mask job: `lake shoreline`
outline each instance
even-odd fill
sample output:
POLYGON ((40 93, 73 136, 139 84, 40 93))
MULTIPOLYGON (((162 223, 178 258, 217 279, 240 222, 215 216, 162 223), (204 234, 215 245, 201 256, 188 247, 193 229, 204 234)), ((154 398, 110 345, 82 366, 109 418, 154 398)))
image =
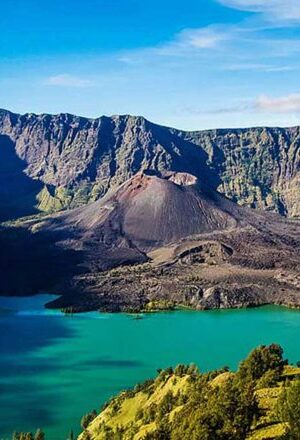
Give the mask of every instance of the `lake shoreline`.
POLYGON ((32 431, 39 427, 45 431, 47 440, 65 439, 71 428, 75 434, 80 432, 79 422, 82 415, 103 404, 122 390, 133 388, 135 384, 155 375, 156 370, 180 363, 188 364, 194 361, 203 372, 227 365, 235 371, 240 360, 255 346, 275 342, 283 346, 291 362, 297 362, 300 358, 299 344, 300 320, 298 311, 271 305, 258 308, 213 310, 200 313, 192 309, 151 312, 142 315, 142 319, 135 319, 135 315, 124 313, 100 313, 96 312, 75 314, 68 319, 58 310, 46 309, 43 305, 54 297, 45 294, 29 297, 0 297, 0 308, 5 311, 0 316, 0 345, 2 357, 0 368, 0 403, 3 410, 3 417, 0 422, 0 434, 9 438, 13 430, 32 431))

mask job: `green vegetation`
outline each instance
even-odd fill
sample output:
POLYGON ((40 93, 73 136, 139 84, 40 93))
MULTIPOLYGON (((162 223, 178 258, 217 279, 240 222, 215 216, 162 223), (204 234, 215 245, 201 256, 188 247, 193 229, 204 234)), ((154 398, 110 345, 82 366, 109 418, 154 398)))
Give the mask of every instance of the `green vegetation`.
POLYGON ((175 305, 174 302, 165 300, 152 300, 154 301, 149 301, 145 306, 144 312, 153 312, 162 311, 173 310, 175 309, 175 305))
POLYGON ((36 195, 36 208, 42 212, 51 213, 66 209, 75 208, 96 200, 102 197, 106 193, 106 188, 99 181, 93 184, 84 182, 73 188, 71 187, 64 187, 60 186, 56 187, 44 186, 42 190, 36 195))
POLYGON ((72 430, 71 430, 67 438, 67 440, 75 440, 75 437, 72 430))
POLYGON ((84 429, 86 429, 91 422, 96 418, 97 414, 96 410, 94 410, 89 413, 83 416, 81 420, 81 427, 84 429))
POLYGON ((277 404, 277 410, 279 419, 283 422, 287 422, 289 426, 289 434, 291 439, 300 440, 300 381, 297 380, 293 382, 292 381, 291 385, 283 389, 283 390, 279 397, 277 404))
POLYGON ((66 315, 73 315, 74 311, 75 313, 75 308, 71 306, 70 307, 66 307, 61 309, 62 310, 60 311, 66 315))
POLYGON ((39 211, 46 212, 53 212, 61 210, 65 207, 63 202, 58 198, 54 195, 56 194, 52 195, 46 185, 44 187, 38 194, 36 198, 37 200, 37 207, 39 211))
POLYGON ((32 432, 26 432, 28 433, 22 432, 14 432, 12 439, 13 440, 44 440, 45 438, 45 436, 43 432, 39 429, 38 429, 34 435, 32 432))
POLYGON ((239 368, 238 375, 243 382, 251 382, 258 380, 262 381, 266 377, 272 376, 271 383, 266 385, 271 385, 279 379, 284 367, 288 362, 283 360, 283 351, 280 346, 275 344, 271 344, 270 346, 266 346, 260 347, 252 351, 246 360, 241 363, 239 368))
MULTIPOLYGON (((300 440, 300 367, 288 365, 283 356, 283 349, 278 345, 272 344, 268 346, 261 346, 252 351, 246 359, 241 362, 237 372, 230 372, 228 367, 202 374, 194 364, 188 365, 179 364, 174 369, 170 367, 164 370, 158 370, 157 377, 136 385, 134 389, 124 391, 105 404, 99 415, 95 409, 82 417, 81 424, 83 431, 77 440, 258 440, 300 440)), ((35 436, 31 433, 14 433, 13 440, 45 440, 44 432, 37 430, 35 436)), ((74 435, 71 430, 67 440, 74 440, 74 435)))
POLYGON ((283 357, 283 351, 280 346, 273 344, 269 346, 261 346, 252 351, 246 360, 241 363, 236 373, 229 372, 228 367, 207 373, 200 373, 195 365, 179 365, 174 369, 159 370, 157 378, 138 385, 132 390, 123 392, 106 404, 101 413, 88 424, 84 426, 84 432, 79 436, 79 440, 108 440, 112 439, 133 440, 181 440, 185 439, 206 440, 235 440, 300 439, 300 368, 289 366, 283 357))

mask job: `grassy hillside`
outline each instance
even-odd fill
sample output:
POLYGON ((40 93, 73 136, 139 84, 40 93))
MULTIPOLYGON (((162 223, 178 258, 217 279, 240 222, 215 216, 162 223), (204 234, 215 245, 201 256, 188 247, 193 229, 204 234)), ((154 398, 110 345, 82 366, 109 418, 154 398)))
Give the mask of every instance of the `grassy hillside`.
POLYGON ((212 440, 237 440, 300 439, 300 368, 289 365, 283 360, 281 347, 274 345, 266 347, 260 347, 253 351, 246 360, 241 363, 237 372, 233 373, 226 368, 208 373, 200 373, 194 365, 186 366, 182 365, 159 372, 156 378, 136 386, 134 390, 124 391, 107 403, 99 415, 92 413, 81 419, 84 430, 78 440, 107 440, 111 439, 134 440, 164 439, 179 440, 187 439, 212 440))

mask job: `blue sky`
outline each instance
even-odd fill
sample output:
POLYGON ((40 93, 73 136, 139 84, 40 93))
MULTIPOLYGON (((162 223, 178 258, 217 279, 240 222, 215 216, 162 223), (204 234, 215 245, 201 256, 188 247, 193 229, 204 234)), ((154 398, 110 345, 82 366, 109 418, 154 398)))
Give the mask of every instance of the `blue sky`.
POLYGON ((7 0, 1 4, 0 29, 0 106, 17 112, 54 113, 67 112, 92 117, 115 114, 130 114, 143 115, 154 122, 185 129, 196 129, 261 125, 295 125, 300 123, 300 87, 299 82, 300 56, 300 0, 136 0, 25 0, 7 0))

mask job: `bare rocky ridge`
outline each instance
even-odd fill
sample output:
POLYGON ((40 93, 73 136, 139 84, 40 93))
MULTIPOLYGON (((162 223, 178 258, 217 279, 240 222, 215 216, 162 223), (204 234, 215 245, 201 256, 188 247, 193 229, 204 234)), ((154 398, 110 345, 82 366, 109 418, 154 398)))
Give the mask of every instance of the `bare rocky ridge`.
POLYGON ((297 220, 284 218, 276 214, 241 207, 209 187, 205 179, 183 172, 161 172, 149 171, 138 173, 115 190, 110 190, 104 198, 85 206, 39 219, 28 219, 13 227, 3 229, 0 237, 3 256, 0 260, 1 284, 0 293, 14 293, 25 294, 47 289, 63 295, 50 306, 75 311, 99 309, 109 311, 135 311, 171 308, 179 306, 198 308, 226 308, 251 306, 269 303, 300 306, 300 276, 299 272, 300 224, 297 220))
POLYGON ((185 172, 205 179, 211 188, 217 190, 239 204, 274 211, 289 216, 299 216, 300 210, 299 188, 300 184, 300 128, 260 128, 217 130, 185 132, 153 124, 141 117, 123 116, 101 117, 97 119, 89 119, 66 114, 55 115, 15 114, 1 109, 0 114, 0 210, 2 220, 42 211, 50 212, 76 207, 101 198, 110 189, 116 188, 141 170, 171 171, 185 172))

